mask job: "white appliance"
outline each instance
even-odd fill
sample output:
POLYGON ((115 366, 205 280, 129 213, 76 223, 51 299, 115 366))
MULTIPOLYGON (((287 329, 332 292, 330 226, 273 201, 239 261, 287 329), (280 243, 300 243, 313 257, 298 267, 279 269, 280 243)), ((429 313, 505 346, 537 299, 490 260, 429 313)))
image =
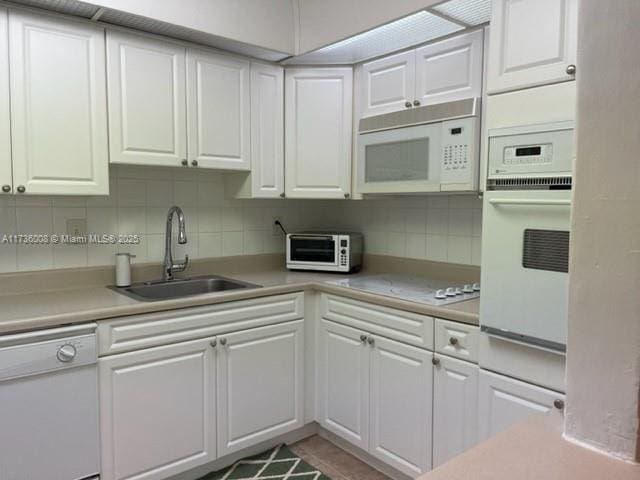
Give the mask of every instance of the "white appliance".
POLYGON ((0 336, 0 480, 79 480, 99 478, 98 413, 95 324, 90 324, 0 336))
POLYGON ((479 145, 479 121, 480 99, 470 98, 462 100, 409 109, 361 119, 359 125, 357 164, 357 192, 364 194, 393 194, 476 191, 478 183, 479 145))
POLYGON ((487 189, 484 196, 483 213, 482 265, 481 276, 483 292, 480 303, 481 328, 487 334, 511 339, 561 352, 566 350, 570 221, 571 201, 571 166, 573 162, 573 131, 570 123, 503 129, 489 132, 489 171, 487 189))
POLYGON ((338 232, 301 232, 303 233, 287 234, 286 239, 286 265, 288 269, 297 270, 307 270, 341 272, 354 272, 360 270, 362 262, 363 242, 363 237, 361 233, 338 232))

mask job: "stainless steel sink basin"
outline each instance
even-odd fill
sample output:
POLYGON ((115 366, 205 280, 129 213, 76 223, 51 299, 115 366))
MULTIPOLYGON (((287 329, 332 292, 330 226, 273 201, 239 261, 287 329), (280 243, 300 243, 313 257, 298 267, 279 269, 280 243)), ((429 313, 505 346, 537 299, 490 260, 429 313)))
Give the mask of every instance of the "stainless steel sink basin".
POLYGON ((259 285, 249 283, 218 276, 203 276, 193 277, 186 279, 178 279, 167 281, 157 281, 140 283, 134 284, 128 287, 109 287, 117 292, 135 299, 143 301, 155 301, 218 292, 226 292, 232 290, 252 288, 259 288, 259 285))

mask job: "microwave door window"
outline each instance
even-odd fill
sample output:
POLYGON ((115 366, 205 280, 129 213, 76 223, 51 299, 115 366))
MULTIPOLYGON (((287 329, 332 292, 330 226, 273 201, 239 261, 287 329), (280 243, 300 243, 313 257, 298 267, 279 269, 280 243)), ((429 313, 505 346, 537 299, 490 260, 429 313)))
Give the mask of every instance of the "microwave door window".
POLYGON ((331 239, 299 239, 291 238, 290 245, 290 255, 292 261, 301 262, 308 262, 335 263, 335 242, 331 239))
POLYGON ((411 140, 367 145, 365 149, 365 183, 389 182, 422 181, 429 181, 429 138, 420 138, 411 140))

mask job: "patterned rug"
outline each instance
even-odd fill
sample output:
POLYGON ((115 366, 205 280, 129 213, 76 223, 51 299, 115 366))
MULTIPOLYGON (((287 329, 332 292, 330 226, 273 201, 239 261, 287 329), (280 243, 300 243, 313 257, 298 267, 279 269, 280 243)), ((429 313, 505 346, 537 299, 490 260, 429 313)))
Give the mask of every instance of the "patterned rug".
POLYGON ((332 480, 298 457, 285 445, 281 445, 273 449, 252 457, 240 460, 231 466, 217 472, 213 472, 201 478, 200 480, 275 480, 283 479, 300 480, 332 480))

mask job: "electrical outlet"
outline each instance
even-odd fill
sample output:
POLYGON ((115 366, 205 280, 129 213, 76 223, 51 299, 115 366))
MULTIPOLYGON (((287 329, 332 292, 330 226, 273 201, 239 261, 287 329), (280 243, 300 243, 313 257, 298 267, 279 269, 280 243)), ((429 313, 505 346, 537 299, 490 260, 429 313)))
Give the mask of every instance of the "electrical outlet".
POLYGON ((280 227, 275 222, 277 221, 281 223, 282 223, 284 217, 280 216, 273 216, 272 219, 272 235, 274 236, 278 236, 282 234, 284 234, 283 233, 280 227))
POLYGON ((67 219, 66 222, 67 234, 73 236, 83 236, 87 234, 87 223, 86 219, 82 218, 83 219, 67 219))

